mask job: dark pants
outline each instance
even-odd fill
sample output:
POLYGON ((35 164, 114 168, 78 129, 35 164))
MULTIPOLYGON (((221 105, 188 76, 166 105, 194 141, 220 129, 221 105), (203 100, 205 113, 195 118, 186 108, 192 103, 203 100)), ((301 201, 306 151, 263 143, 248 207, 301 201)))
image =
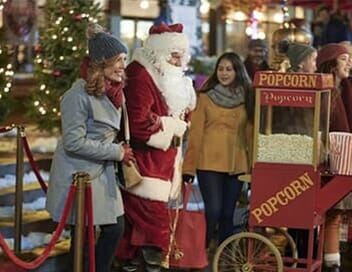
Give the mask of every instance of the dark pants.
MULTIPOLYGON (((101 230, 95 248, 96 268, 96 272, 110 272, 111 268, 114 258, 117 247, 119 242, 122 237, 124 230, 124 216, 117 217, 117 223, 115 224, 101 225, 99 226, 101 230)), ((71 245, 69 255, 70 253, 70 267, 73 268, 74 246, 74 235, 75 227, 71 225, 71 245)), ((85 242, 83 256, 84 254, 84 271, 88 271, 89 259, 88 252, 88 242, 86 238, 85 242)))
POLYGON ((219 244, 233 234, 234 228, 233 220, 235 207, 241 193, 243 183, 238 180, 236 175, 228 175, 230 174, 211 171, 198 170, 197 175, 201 192, 205 206, 205 212, 207 224, 207 246, 212 239, 216 239, 216 232, 218 226, 218 240, 219 244))

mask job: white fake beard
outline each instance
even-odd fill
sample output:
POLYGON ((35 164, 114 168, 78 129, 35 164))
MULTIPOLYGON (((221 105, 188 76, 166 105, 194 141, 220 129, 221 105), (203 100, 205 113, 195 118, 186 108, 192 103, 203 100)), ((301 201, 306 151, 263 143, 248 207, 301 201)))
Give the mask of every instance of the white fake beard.
POLYGON ((165 60, 159 60, 160 68, 159 73, 156 79, 157 80, 157 84, 169 108, 169 112, 172 116, 184 119, 184 114, 188 111, 193 110, 195 106, 195 92, 193 88, 191 79, 185 76, 183 71, 183 67, 178 67, 169 63, 165 60))

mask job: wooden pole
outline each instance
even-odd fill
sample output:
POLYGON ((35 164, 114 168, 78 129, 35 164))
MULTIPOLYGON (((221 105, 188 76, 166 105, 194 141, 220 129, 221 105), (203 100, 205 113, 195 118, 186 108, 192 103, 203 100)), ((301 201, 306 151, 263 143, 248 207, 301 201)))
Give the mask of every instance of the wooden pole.
POLYGON ((86 183, 89 179, 89 174, 82 172, 78 172, 73 175, 74 183, 75 181, 77 186, 76 197, 76 201, 75 224, 74 255, 74 272, 83 272, 83 260, 84 240, 84 236, 85 222, 84 218, 85 212, 84 214, 85 208, 85 187, 86 183))
POLYGON ((14 247, 14 251, 17 256, 21 253, 21 245, 22 223, 22 213, 23 191, 23 186, 24 164, 24 160, 23 143, 22 138, 25 134, 23 126, 19 125, 17 128, 17 137, 16 142, 17 140, 16 163, 16 174, 15 197, 15 226, 14 247))

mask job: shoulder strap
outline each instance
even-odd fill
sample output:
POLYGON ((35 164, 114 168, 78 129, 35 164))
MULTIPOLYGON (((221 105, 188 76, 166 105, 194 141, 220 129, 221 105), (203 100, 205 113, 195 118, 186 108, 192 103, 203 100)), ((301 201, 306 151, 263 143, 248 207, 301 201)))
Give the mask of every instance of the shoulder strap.
POLYGON ((130 135, 129 122, 127 110, 125 99, 124 98, 124 102, 122 104, 122 111, 124 123, 124 128, 125 140, 128 145, 130 142, 130 135))

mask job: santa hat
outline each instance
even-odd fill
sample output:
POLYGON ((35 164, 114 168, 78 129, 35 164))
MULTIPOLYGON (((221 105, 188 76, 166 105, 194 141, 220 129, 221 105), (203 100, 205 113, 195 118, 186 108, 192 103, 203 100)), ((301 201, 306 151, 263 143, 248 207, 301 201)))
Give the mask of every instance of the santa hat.
POLYGON ((149 31, 149 35, 144 44, 144 48, 149 49, 160 54, 169 54, 173 52, 187 52, 189 48, 189 42, 187 36, 183 32, 183 24, 166 25, 164 22, 159 25, 155 25, 151 27, 149 31))
POLYGON ((318 68, 321 64, 322 64, 328 61, 330 61, 334 59, 337 59, 340 55, 345 54, 349 54, 347 47, 341 44, 335 43, 329 43, 318 50, 318 54, 316 62, 318 68))

